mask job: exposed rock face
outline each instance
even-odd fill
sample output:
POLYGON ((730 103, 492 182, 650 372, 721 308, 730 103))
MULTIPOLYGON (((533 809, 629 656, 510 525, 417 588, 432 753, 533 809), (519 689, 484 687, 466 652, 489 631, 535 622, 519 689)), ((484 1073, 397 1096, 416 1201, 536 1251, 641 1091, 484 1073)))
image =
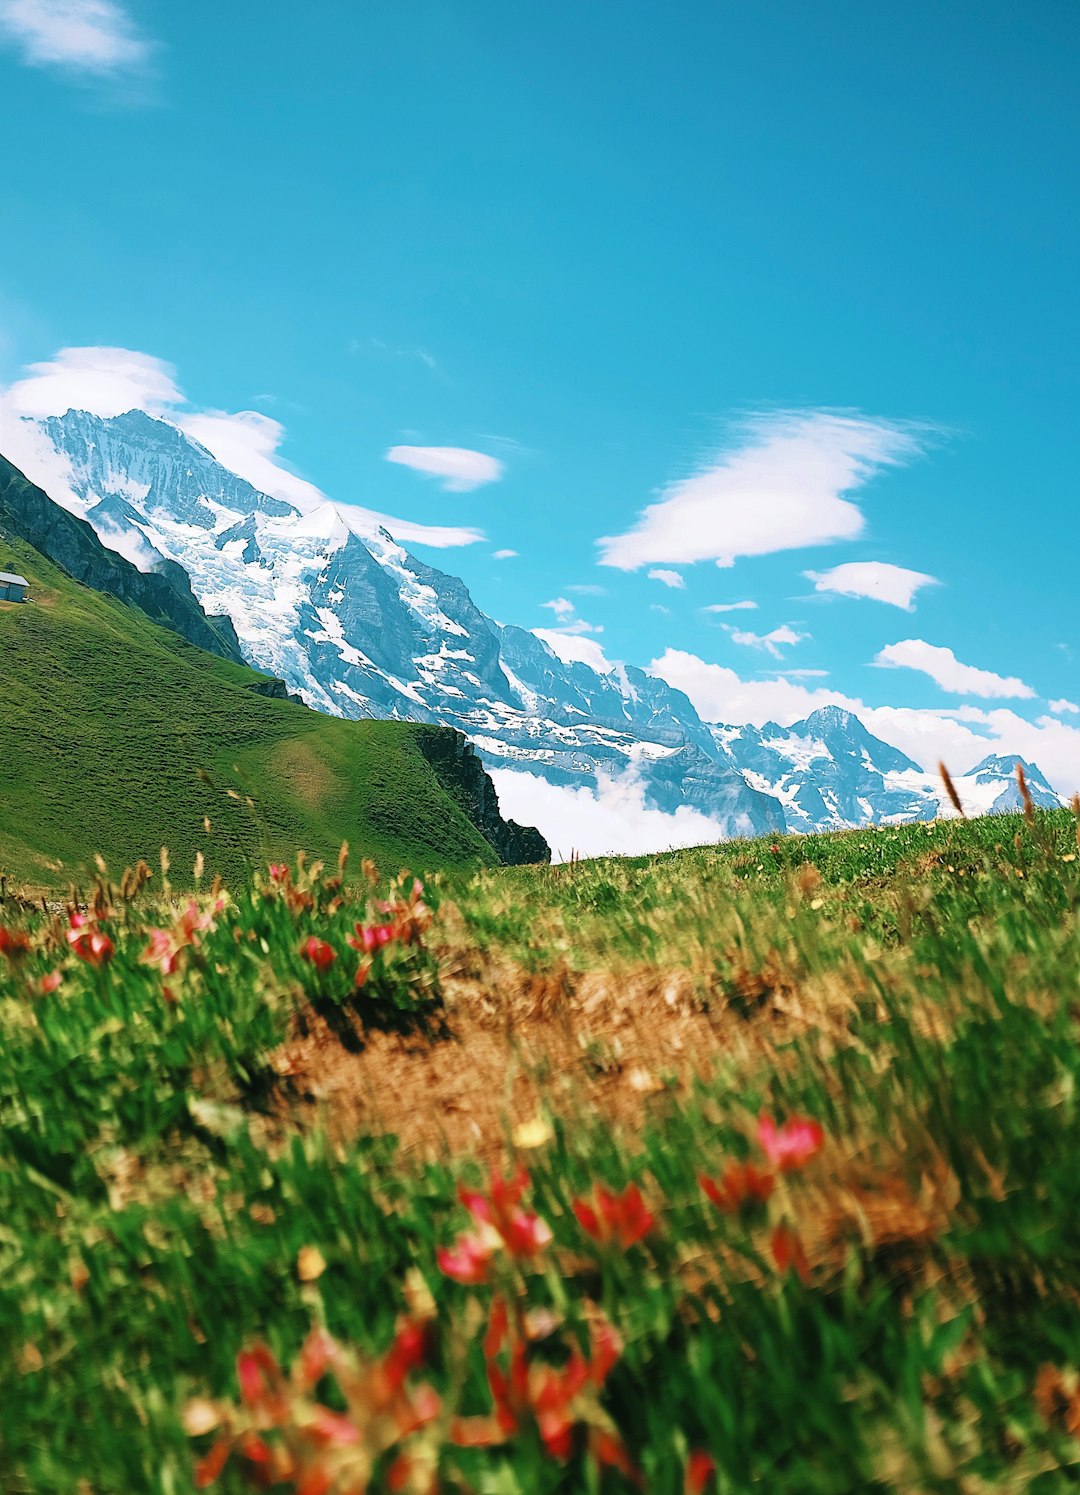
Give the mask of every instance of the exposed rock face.
POLYGON ((551 862, 550 847, 538 830, 502 818, 494 786, 473 746, 461 733, 451 729, 433 727, 422 730, 419 735, 420 747, 443 787, 456 801, 493 847, 506 865, 526 865, 551 862))

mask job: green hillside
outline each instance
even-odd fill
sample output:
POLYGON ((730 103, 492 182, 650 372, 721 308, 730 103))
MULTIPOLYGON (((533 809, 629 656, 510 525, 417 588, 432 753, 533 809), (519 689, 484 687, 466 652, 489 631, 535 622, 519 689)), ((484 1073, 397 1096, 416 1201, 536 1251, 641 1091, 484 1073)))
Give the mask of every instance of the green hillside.
POLYGON ((405 723, 339 721, 262 694, 267 677, 202 651, 130 606, 75 582, 26 541, 0 531, 0 569, 18 571, 31 581, 31 604, 0 603, 0 870, 34 883, 60 885, 81 874, 98 851, 115 867, 143 858, 155 866, 162 843, 168 845, 176 877, 183 879, 201 849, 208 872, 235 877, 249 859, 291 858, 299 848, 319 857, 333 857, 343 840, 390 871, 403 863, 415 868, 494 863, 497 855, 438 780, 419 748, 425 729, 405 723))

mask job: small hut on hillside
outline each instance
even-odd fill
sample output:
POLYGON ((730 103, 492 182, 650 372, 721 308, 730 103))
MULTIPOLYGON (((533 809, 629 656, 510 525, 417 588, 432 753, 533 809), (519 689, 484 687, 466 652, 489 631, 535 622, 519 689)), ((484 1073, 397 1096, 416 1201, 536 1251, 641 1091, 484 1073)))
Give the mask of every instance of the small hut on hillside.
POLYGON ((23 602, 27 600, 27 591, 30 583, 22 575, 0 571, 0 601, 23 602))

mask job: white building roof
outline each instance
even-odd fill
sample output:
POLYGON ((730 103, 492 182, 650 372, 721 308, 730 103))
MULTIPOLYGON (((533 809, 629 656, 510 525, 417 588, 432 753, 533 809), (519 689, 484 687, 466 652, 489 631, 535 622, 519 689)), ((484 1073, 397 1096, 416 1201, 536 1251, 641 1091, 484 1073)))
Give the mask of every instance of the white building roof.
POLYGON ((14 584, 28 587, 29 583, 26 578, 16 574, 0 571, 0 585, 9 584, 14 584))

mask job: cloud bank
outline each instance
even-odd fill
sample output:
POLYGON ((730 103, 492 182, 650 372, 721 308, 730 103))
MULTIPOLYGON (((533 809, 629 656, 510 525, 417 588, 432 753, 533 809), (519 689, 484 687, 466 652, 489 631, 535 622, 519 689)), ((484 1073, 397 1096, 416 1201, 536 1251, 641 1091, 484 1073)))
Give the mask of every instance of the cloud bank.
POLYGON ((554 861, 567 861, 571 855, 642 854, 718 842, 722 837, 722 826, 698 811, 682 806, 671 815, 645 806, 643 786, 631 769, 619 777, 600 773, 596 789, 553 785, 538 776, 519 770, 496 768, 489 771, 497 792, 502 813, 524 824, 536 825, 551 845, 554 861))

